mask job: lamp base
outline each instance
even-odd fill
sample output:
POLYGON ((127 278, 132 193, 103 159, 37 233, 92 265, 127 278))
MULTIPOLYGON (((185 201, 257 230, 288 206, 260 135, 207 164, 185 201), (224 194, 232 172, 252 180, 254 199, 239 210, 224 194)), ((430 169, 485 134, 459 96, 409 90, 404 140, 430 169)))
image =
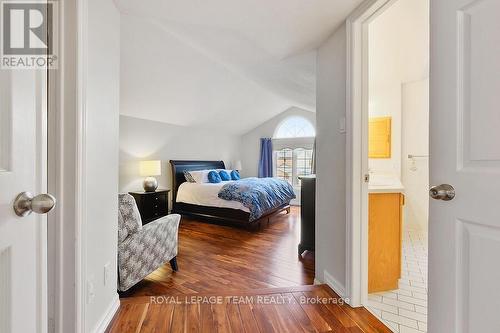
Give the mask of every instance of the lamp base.
POLYGON ((143 187, 145 192, 155 192, 158 187, 158 183, 155 177, 146 177, 143 182, 143 187))

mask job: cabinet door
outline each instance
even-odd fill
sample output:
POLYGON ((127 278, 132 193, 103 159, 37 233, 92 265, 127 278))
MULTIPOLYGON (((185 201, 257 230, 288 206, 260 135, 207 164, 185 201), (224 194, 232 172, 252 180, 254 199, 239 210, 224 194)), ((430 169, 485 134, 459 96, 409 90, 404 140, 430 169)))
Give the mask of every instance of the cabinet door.
POLYGON ((374 117, 369 119, 369 158, 391 158, 391 117, 374 117))
POLYGON ((401 193, 371 193, 369 196, 369 250, 368 263, 369 267, 368 288, 369 292, 376 292, 397 289, 399 279, 401 275, 402 209, 404 197, 401 193))

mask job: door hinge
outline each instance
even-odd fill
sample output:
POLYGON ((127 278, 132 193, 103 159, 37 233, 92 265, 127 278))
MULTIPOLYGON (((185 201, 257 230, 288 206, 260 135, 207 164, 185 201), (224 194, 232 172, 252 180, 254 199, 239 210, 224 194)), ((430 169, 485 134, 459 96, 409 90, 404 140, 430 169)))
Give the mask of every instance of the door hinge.
POLYGON ((370 179, 370 175, 369 174, 365 174, 364 177, 364 181, 365 183, 369 183, 370 179))

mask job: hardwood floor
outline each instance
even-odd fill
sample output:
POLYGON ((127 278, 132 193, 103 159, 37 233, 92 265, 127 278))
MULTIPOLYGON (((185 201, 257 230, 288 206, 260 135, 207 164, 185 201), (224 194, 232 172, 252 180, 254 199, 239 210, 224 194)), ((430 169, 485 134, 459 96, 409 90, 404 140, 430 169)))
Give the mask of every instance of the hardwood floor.
POLYGON ((302 258, 297 256, 300 222, 300 210, 294 206, 290 214, 280 214, 272 220, 269 226, 263 226, 261 230, 251 231, 233 227, 209 224, 183 218, 179 230, 178 272, 173 272, 168 263, 151 274, 144 280, 121 296, 120 308, 108 328, 108 333, 149 332, 249 332, 346 332, 385 333, 391 331, 364 308, 353 308, 342 303, 341 299, 326 285, 312 285, 314 277, 314 253, 306 252, 302 258), (308 299, 314 301, 317 297, 330 300, 323 303, 304 302, 308 299))
POLYGON ((173 272, 168 263, 154 272, 137 285, 125 293, 120 297, 129 297, 149 295, 184 294, 221 290, 247 290, 277 287, 286 287, 312 284, 314 277, 314 253, 306 251, 301 259, 297 255, 297 246, 299 241, 300 217, 300 209, 293 206, 289 215, 283 213, 273 218, 269 226, 263 225, 261 230, 249 230, 233 227, 210 224, 183 218, 179 230, 179 248, 177 260, 179 267, 179 272, 173 272))
POLYGON ((108 333, 141 332, 232 332, 236 333, 245 332, 251 333, 262 332, 328 332, 373 333, 378 332, 387 333, 392 332, 364 308, 354 308, 342 303, 341 299, 326 285, 315 285, 284 288, 275 288, 268 290, 242 292, 198 293, 199 294, 159 297, 141 297, 124 299, 118 312, 107 331, 108 333))

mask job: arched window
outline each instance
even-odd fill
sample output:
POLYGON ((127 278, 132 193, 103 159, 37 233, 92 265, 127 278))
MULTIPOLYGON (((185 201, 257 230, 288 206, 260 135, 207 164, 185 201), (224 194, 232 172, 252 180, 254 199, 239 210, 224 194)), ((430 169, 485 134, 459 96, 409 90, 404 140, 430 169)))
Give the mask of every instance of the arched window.
POLYGON ((300 186, 299 176, 310 175, 312 172, 313 148, 315 134, 315 129, 311 122, 304 118, 299 116, 292 116, 284 120, 276 129, 274 134, 275 158, 275 173, 276 177, 286 180, 295 186, 300 186))
POLYGON ((286 138, 294 138, 311 137, 315 137, 315 129, 313 125, 306 119, 302 117, 297 116, 293 116, 284 120, 278 127, 275 132, 274 137, 279 139, 286 138))

